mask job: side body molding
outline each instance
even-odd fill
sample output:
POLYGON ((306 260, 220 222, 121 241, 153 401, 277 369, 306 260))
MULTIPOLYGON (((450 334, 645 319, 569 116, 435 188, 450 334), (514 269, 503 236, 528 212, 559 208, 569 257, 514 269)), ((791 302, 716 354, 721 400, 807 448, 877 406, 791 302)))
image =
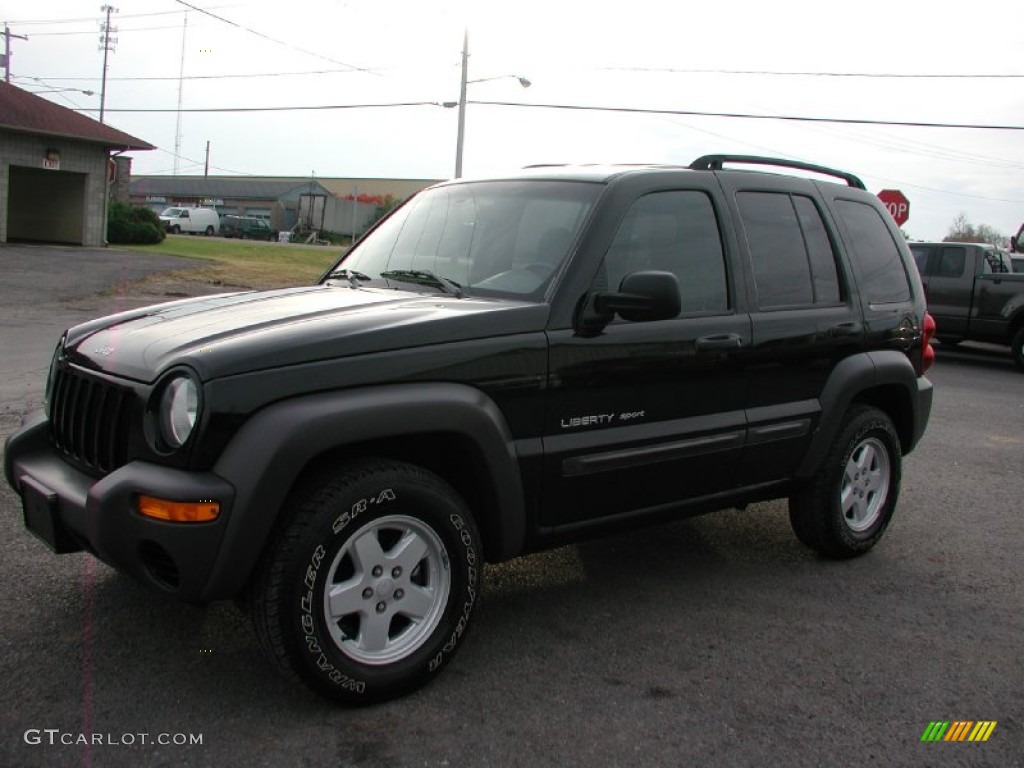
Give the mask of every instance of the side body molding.
POLYGON ((229 597, 241 590, 257 560, 292 485, 310 461, 327 451, 359 442, 431 433, 443 433, 463 435, 474 445, 489 477, 488 510, 497 540, 492 547, 493 559, 506 559, 521 551, 525 535, 524 496, 513 438, 500 409, 481 391, 461 384, 443 383, 417 383, 349 390, 304 396, 269 406, 247 420, 218 460, 213 470, 238 490, 221 551, 202 596, 205 601, 229 597))

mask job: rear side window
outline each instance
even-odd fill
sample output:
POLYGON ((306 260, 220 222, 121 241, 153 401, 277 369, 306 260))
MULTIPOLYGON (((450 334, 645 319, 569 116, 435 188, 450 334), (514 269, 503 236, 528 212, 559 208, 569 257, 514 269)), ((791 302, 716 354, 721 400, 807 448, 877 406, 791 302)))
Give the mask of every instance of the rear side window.
POLYGON ((933 271, 934 276, 956 278, 962 277, 964 273, 966 262, 966 250, 962 247, 953 247, 947 246, 942 248, 939 257, 937 264, 933 271))
POLYGON ((917 246, 911 245, 910 248, 920 275, 928 275, 928 259, 932 249, 927 246, 917 246))
POLYGON ((879 211, 870 205, 856 201, 838 199, 835 207, 851 238, 850 247, 854 257, 853 266, 862 294, 870 304, 895 303, 909 301, 911 297, 910 287, 899 249, 892 237, 879 211))
POLYGON ((839 303, 840 288, 834 253, 828 232, 817 208, 811 199, 805 196, 771 192, 742 192, 736 195, 751 258, 759 308, 764 309, 839 303))

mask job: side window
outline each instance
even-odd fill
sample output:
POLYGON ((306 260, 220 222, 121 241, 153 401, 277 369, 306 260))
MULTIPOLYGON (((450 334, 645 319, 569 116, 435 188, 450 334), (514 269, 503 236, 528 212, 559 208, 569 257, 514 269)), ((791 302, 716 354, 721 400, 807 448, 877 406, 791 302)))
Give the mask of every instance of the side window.
POLYGON ((945 246, 941 250, 937 267, 934 272, 934 276, 954 278, 958 278, 963 276, 966 263, 966 250, 962 247, 953 247, 945 246))
POLYGON ((839 281, 834 250, 823 220, 818 209, 810 198, 799 196, 793 196, 792 200, 797 211, 811 267, 815 303, 839 303, 841 299, 839 281))
POLYGON ((737 199, 751 257, 759 308, 763 309, 820 304, 834 304, 840 302, 840 286, 832 244, 820 213, 812 200, 804 196, 770 192, 740 192, 737 199))
POLYGON ((931 248, 926 246, 919 246, 911 245, 910 249, 915 261, 918 271, 922 276, 930 274, 928 270, 928 260, 931 252, 931 248))
POLYGON ((862 294, 869 304, 880 304, 910 301, 911 295, 910 287, 899 249, 880 214, 873 206, 858 201, 837 199, 836 210, 848 230, 854 268, 862 294))
POLYGON ((660 270, 674 273, 679 280, 682 313, 721 312, 729 309, 727 280, 722 243, 713 205, 707 194, 700 191, 670 191, 648 194, 636 200, 623 218, 605 258, 608 287, 614 291, 626 274, 646 270, 660 270))
POLYGON ((1010 270, 1005 267, 1001 252, 993 250, 983 249, 982 252, 984 257, 983 262, 983 273, 986 274, 1010 272, 1010 270))

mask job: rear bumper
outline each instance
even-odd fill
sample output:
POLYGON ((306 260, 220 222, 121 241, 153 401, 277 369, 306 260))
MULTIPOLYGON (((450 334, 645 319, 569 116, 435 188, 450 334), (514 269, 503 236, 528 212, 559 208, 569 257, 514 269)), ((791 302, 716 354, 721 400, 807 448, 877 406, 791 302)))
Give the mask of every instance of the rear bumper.
POLYGON ((907 454, 914 449, 924 434, 929 421, 933 398, 933 385, 927 377, 921 375, 917 380, 917 393, 914 399, 915 413, 913 431, 910 444, 903 447, 903 453, 907 454))
POLYGON ((9 483, 21 495, 25 526, 57 554, 85 550, 143 582, 187 600, 199 600, 219 551, 235 497, 234 486, 215 474, 187 472, 138 461, 130 463, 98 480, 67 464, 49 442, 47 421, 39 414, 8 439, 5 449, 5 471, 9 483), (170 523, 141 516, 136 509, 137 498, 143 494, 176 501, 218 500, 222 508, 217 520, 205 523, 170 523))

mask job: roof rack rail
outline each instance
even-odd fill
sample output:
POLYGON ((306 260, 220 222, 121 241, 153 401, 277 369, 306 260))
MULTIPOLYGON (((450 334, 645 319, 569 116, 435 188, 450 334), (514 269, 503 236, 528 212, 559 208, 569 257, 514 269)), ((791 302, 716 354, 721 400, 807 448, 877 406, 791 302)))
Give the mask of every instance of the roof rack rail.
POLYGON ((849 186, 864 190, 867 188, 861 179, 853 174, 823 166, 783 159, 746 155, 715 154, 703 156, 693 161, 689 167, 694 170, 723 170, 723 164, 727 162, 758 165, 766 165, 791 168, 814 172, 835 177, 846 181, 849 186))

